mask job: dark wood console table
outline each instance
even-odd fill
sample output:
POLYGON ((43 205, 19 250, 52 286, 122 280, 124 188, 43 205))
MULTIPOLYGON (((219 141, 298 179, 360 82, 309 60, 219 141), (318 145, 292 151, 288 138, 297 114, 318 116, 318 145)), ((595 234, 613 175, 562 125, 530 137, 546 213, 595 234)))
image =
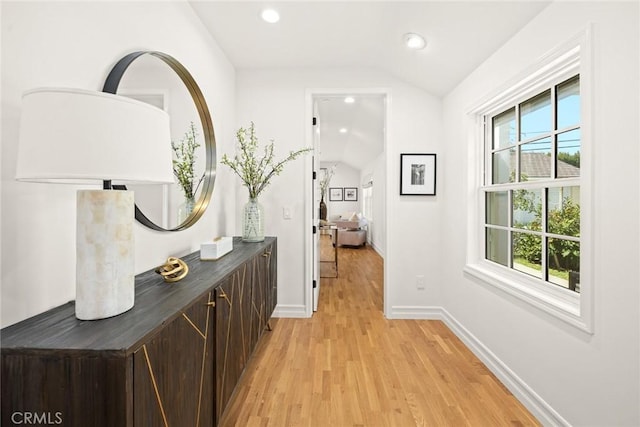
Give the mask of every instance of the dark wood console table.
POLYGON ((217 261, 199 261, 199 251, 184 257, 191 271, 186 278, 174 284, 166 284, 153 270, 136 276, 135 306, 128 312, 112 318, 94 321, 81 321, 75 318, 73 301, 3 329, 1 339, 2 378, 1 391, 2 426, 24 424, 25 417, 59 425, 84 427, 111 426, 211 426, 217 424, 258 341, 267 327, 277 301, 277 239, 268 236, 262 243, 243 243, 240 238, 234 238, 234 250, 217 261))

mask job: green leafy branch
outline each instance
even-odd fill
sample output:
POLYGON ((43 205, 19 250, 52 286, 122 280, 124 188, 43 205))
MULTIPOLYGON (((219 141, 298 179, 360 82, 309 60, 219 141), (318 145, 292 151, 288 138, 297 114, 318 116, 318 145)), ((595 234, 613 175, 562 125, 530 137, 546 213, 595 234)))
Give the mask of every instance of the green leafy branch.
POLYGON ((195 183, 195 175, 194 168, 196 159, 195 150, 201 145, 196 141, 197 131, 193 122, 191 122, 189 129, 178 144, 172 141, 171 145, 176 157, 173 161, 173 171, 184 194, 186 199, 194 199, 197 191, 204 178, 204 173, 195 183))
POLYGON ((325 173, 320 182, 320 190, 323 201, 326 197, 326 194, 330 184, 330 182, 332 178, 335 173, 337 166, 338 165, 334 164, 327 170, 325 170, 325 173))
POLYGON ((281 173, 286 163, 295 159, 305 153, 312 150, 312 148, 306 148, 295 151, 290 151, 288 156, 282 160, 276 162, 274 154, 274 141, 272 138, 269 143, 264 147, 262 156, 258 158, 259 143, 255 133, 255 127, 253 121, 248 129, 240 128, 236 133, 236 138, 238 142, 238 153, 231 159, 225 154, 222 156, 221 163, 231 168, 240 178, 248 189, 250 198, 257 198, 260 193, 268 186, 272 178, 281 173))

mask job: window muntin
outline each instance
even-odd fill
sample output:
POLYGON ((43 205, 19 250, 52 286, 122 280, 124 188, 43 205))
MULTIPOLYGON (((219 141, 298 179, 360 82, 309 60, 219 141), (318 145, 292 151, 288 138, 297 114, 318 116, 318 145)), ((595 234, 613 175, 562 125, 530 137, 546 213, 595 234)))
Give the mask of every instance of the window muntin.
POLYGON ((540 137, 542 135, 549 134, 552 128, 551 99, 551 91, 548 90, 520 104, 519 108, 520 136, 519 140, 522 141, 540 137))
POLYGON ((540 279, 543 279, 543 265, 541 255, 541 245, 542 239, 540 235, 529 233, 512 232, 513 258, 513 267, 514 269, 540 279))
POLYGON ((486 116, 492 128, 486 144, 490 153, 487 163, 490 182, 485 188, 485 259, 517 271, 545 283, 560 286, 579 294, 580 254, 580 149, 581 145, 579 76, 576 75, 492 116, 486 116))
POLYGON ((552 159, 551 155, 552 149, 552 141, 550 137, 524 143, 520 147, 520 167, 519 182, 535 180, 547 179, 551 177, 552 171, 552 159))
POLYGON ((541 215, 541 189, 530 190, 523 189, 513 191, 512 216, 512 227, 525 230, 541 231, 542 228, 540 219, 541 215))
POLYGON ((557 135, 557 155, 556 159, 557 163, 556 168, 558 178, 580 177, 580 159, 581 137, 580 128, 561 133, 557 135))
POLYGON ((486 215, 487 223, 495 225, 504 226, 508 226, 508 218, 507 214, 508 206, 508 193, 505 191, 494 192, 486 193, 486 215))
POLYGON ((560 130, 570 127, 577 126, 580 124, 580 112, 579 76, 575 76, 558 85, 557 86, 557 93, 556 116, 557 123, 556 128, 560 130))
POLYGON ((486 246, 486 259, 505 266, 509 266, 508 257, 508 247, 509 235, 507 230, 487 227, 485 240, 486 246))
POLYGON ((493 125, 493 138, 492 140, 494 149, 503 148, 512 145, 516 142, 515 121, 515 108, 512 108, 502 113, 497 115, 492 119, 493 125))

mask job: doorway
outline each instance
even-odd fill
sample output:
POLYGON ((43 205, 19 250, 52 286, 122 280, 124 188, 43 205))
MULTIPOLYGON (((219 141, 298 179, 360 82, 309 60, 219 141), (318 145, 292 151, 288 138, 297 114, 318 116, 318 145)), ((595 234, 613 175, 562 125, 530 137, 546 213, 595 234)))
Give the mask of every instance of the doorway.
MULTIPOLYGON (((330 222, 340 216, 355 213, 365 220, 359 223, 366 232, 367 245, 371 245, 383 258, 386 251, 386 154, 390 93, 388 89, 308 89, 306 96, 306 115, 308 119, 307 146, 314 146, 314 154, 310 163, 309 182, 306 186, 305 207, 309 233, 306 239, 306 265, 305 302, 306 314, 310 317, 316 309, 321 296, 322 280, 320 276, 319 240, 320 230, 320 178, 333 167, 334 171, 324 199, 327 206, 326 221, 330 222), (363 211, 367 213, 368 218, 363 216, 363 211)), ((387 290, 383 279, 383 306, 386 313, 387 290)))

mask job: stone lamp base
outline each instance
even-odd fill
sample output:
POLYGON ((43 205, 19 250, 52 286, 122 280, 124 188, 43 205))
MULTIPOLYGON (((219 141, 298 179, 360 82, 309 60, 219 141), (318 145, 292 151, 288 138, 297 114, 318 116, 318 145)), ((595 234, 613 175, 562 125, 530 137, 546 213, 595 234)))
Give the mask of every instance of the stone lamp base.
POLYGON ((77 233, 76 250, 77 254, 76 277, 76 303, 75 307, 76 317, 81 320, 94 320, 112 317, 127 311, 133 307, 135 291, 134 282, 134 196, 132 191, 112 190, 78 190, 77 195, 77 233))

